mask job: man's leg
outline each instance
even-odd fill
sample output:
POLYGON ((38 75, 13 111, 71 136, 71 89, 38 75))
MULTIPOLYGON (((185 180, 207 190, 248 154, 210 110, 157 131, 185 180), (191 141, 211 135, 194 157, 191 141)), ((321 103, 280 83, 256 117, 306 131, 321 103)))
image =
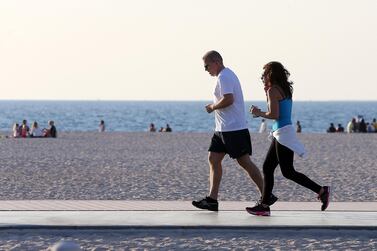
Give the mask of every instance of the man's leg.
POLYGON ((244 169, 257 186, 259 190, 261 195, 263 194, 263 179, 260 171, 257 167, 251 160, 249 156, 249 154, 244 154, 244 155, 238 158, 237 157, 237 161, 241 167, 245 168, 244 169))
POLYGON ((222 176, 222 167, 221 163, 226 153, 209 152, 208 159, 210 171, 210 178, 209 176, 210 186, 209 197, 213 199, 217 200, 219 189, 220 184, 222 176))
POLYGON ((226 149, 222 139, 222 136, 220 132, 215 132, 211 140, 211 143, 208 150, 209 151, 208 158, 210 175, 209 176, 209 194, 203 199, 196 201, 192 201, 192 205, 198 208, 213 211, 218 211, 218 203, 217 198, 220 184, 222 176, 222 168, 221 163, 226 153, 226 149))

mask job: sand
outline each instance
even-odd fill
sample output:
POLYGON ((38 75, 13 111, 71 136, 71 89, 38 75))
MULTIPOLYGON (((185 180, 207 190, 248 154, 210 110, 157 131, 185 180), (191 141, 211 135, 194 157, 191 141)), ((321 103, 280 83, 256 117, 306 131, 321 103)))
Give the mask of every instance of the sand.
MULTIPOLYGON (((58 139, 0 139, 0 200, 60 199, 123 200, 190 200, 203 197, 207 193, 208 185, 207 149, 212 133, 131 133, 61 132, 58 139)), ((302 250, 345 249, 370 250, 377 249, 377 237, 375 231, 328 230, 282 231, 225 231, 210 230, 154 231, 106 230, 102 231, 26 230, 0 230, 0 250, 43 250, 63 239, 76 241, 85 250, 188 250, 227 250, 231 249, 248 250, 272 249, 289 250, 302 250)), ((333 193, 332 201, 377 201, 377 167, 376 162, 377 134, 300 134, 299 136, 308 151, 308 157, 304 159, 296 157, 294 167, 322 185, 331 185, 333 193)), ((227 157, 224 162, 223 178, 218 200, 247 201, 253 202, 260 197, 255 186, 235 162, 227 157)), ((285 179, 278 168, 276 172, 274 193, 283 201, 316 201, 316 194, 285 179)), ((261 168, 269 143, 265 134, 252 134, 253 153, 252 160, 261 168)))
POLYGON ((80 245, 83 250, 101 251, 110 250, 359 250, 368 251, 377 249, 377 235, 375 231, 337 230, 246 230, 186 230, 148 230, 147 232, 143 230, 85 230, 35 230, 32 232, 24 230, 9 230, 5 233, 0 232, 0 246, 1 250, 46 250, 54 244, 63 240, 74 242, 80 245))
MULTIPOLYGON (((0 200, 54 199, 161 200, 188 200, 204 196, 208 188, 208 178, 207 149, 212 134, 199 133, 65 133, 61 132, 58 139, 1 139, 0 144, 0 200)), ((295 168, 308 176, 321 185, 331 185, 333 193, 332 201, 377 201, 377 187, 374 182, 377 178, 376 164, 377 134, 301 134, 300 138, 310 154, 305 160, 295 156, 295 168)), ((260 196, 255 186, 236 163, 227 156, 224 162, 224 173, 219 195, 219 200, 246 201, 255 201, 260 196)), ((277 167, 274 192, 282 201, 314 201, 316 194, 284 178, 277 167)), ((269 143, 265 135, 252 134, 253 153, 252 160, 261 168, 269 143)))

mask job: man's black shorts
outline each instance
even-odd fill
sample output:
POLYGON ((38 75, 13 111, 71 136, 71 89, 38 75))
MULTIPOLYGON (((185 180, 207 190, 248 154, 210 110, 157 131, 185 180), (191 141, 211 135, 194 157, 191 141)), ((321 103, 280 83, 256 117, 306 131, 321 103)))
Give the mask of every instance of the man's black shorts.
POLYGON ((242 129, 242 130, 226 132, 215 132, 212 138, 210 146, 208 150, 210 152, 225 153, 229 154, 230 158, 236 159, 246 154, 252 155, 252 148, 250 136, 248 129, 242 129))

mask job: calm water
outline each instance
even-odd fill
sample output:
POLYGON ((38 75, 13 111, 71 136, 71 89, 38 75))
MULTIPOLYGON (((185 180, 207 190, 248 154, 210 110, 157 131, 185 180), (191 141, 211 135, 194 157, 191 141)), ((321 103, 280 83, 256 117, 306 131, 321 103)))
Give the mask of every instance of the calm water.
MULTIPOLYGON (((190 132, 205 132, 212 131, 214 127, 214 119, 213 114, 206 114, 204 107, 209 102, 203 101, 194 102, 136 101, 0 101, 0 131, 10 131, 14 122, 21 122, 24 118, 30 123, 35 120, 43 127, 47 127, 47 120, 54 120, 58 130, 63 131, 97 131, 98 124, 101 119, 105 120, 108 131, 125 131, 130 132, 145 131, 152 121, 158 129, 169 123, 173 131, 190 132)), ((377 116, 377 101, 369 101, 367 102, 294 102, 293 113, 293 121, 300 120, 304 132, 325 132, 331 121, 336 125, 340 122, 344 127, 350 119, 358 115, 363 115, 367 123, 377 116)), ((251 131, 257 131, 261 122, 261 118, 253 118, 247 113, 248 125, 251 131)), ((247 112, 251 103, 265 109, 265 102, 246 102, 247 112)), ((267 126, 271 127, 271 121, 267 126)))

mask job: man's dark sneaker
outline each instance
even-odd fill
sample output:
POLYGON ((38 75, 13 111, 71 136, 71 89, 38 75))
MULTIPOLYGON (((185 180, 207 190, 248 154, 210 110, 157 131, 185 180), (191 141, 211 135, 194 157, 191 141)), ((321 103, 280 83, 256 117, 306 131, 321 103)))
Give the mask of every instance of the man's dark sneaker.
POLYGON ((264 206, 260 203, 259 202, 256 206, 252 207, 246 207, 246 211, 251 214, 259 216, 270 216, 270 207, 268 206, 264 206))
POLYGON ((329 186, 325 186, 323 187, 324 191, 322 194, 318 195, 318 199, 322 202, 321 209, 321 211, 325 211, 329 204, 330 198, 330 188, 329 186))
MULTIPOLYGON (((274 194, 271 194, 271 195, 268 200, 266 204, 269 206, 273 205, 278 199, 274 194)), ((258 202, 258 204, 261 204, 262 202, 262 196, 258 202)))
POLYGON ((200 209, 205 209, 211 211, 218 211, 218 201, 207 196, 203 199, 198 201, 192 201, 192 205, 200 209))

